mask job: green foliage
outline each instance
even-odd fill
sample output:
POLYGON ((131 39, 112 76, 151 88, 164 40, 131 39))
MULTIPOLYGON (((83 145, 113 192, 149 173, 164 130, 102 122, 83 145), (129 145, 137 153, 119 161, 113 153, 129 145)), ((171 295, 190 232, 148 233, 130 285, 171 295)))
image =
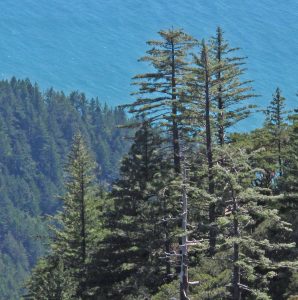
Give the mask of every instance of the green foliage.
POLYGON ((29 291, 24 297, 24 299, 39 299, 43 300, 54 299, 58 299, 65 300, 74 298, 77 285, 76 281, 72 280, 70 275, 65 268, 62 259, 54 255, 50 255, 38 261, 37 265, 34 269, 31 276, 30 281, 28 284, 29 291))
POLYGON ((297 164, 298 159, 297 155, 298 151, 298 110, 295 110, 293 114, 289 118, 292 124, 289 130, 289 141, 288 146, 285 152, 284 169, 284 175, 281 181, 281 188, 289 193, 297 193, 298 191, 297 187, 298 167, 298 162, 297 164))
MULTIPOLYGON (((291 224, 283 220, 275 208, 283 200, 283 196, 274 196, 266 189, 262 189, 250 185, 256 172, 249 166, 247 154, 230 146, 224 149, 224 166, 217 165, 216 175, 222 183, 221 201, 226 202, 225 216, 220 219, 226 218, 225 222, 221 222, 222 227, 220 231, 222 235, 222 241, 219 242, 219 250, 227 251, 233 247, 233 269, 239 273, 239 284, 246 286, 242 292, 250 297, 255 297, 255 299, 269 298, 268 287, 271 279, 276 275, 276 270, 283 266, 291 266, 291 263, 282 261, 278 254, 295 247, 295 243, 290 243, 288 238, 291 231, 291 224)), ((234 277, 233 279, 233 290, 235 288, 234 277)))
POLYGON ((277 88, 274 94, 271 102, 266 111, 266 116, 265 127, 268 127, 267 130, 270 136, 271 148, 273 145, 273 152, 274 156, 273 156, 276 165, 274 171, 281 175, 283 171, 283 166, 285 158, 284 157, 284 151, 285 145, 288 141, 287 132, 287 127, 286 118, 288 113, 285 109, 285 98, 283 97, 279 88, 277 88))
POLYGON ((68 156, 68 162, 66 167, 65 194, 61 199, 63 203, 63 209, 52 220, 51 252, 46 258, 41 260, 35 269, 31 278, 27 286, 29 292, 26 298, 33 299, 62 299, 85 299, 93 292, 89 290, 88 273, 88 268, 92 259, 91 256, 95 248, 94 227, 99 225, 97 220, 100 216, 101 200, 94 191, 95 178, 94 173, 95 164, 86 148, 82 135, 78 132, 74 138, 73 145, 68 156))
POLYGON ((216 66, 215 73, 216 82, 215 83, 216 89, 214 97, 216 118, 216 130, 219 144, 222 145, 226 142, 227 131, 233 126, 250 115, 253 105, 249 105, 247 100, 256 96, 252 91, 252 87, 250 85, 251 81, 240 79, 244 74, 245 70, 244 66, 245 62, 245 57, 241 57, 236 54, 239 49, 230 47, 224 36, 223 31, 219 26, 216 31, 216 36, 212 38, 210 43, 211 53, 211 58, 213 59, 216 66))
MULTIPOLYGON (((149 63, 153 68, 151 72, 136 76, 133 81, 138 87, 137 100, 127 106, 135 117, 138 127, 130 150, 122 159, 119 176, 115 179, 117 161, 126 145, 121 138, 122 134, 114 125, 127 122, 123 111, 100 106, 97 99, 87 100, 83 93, 73 92, 69 96, 50 90, 43 96, 27 81, 2 82, 1 96, 14 104, 4 102, 0 110, 0 138, 7 143, 0 150, 0 186, 3 196, 0 222, 0 266, 17 269, 16 280, 23 280, 35 261, 44 251, 40 241, 27 236, 34 231, 46 241, 50 241, 50 249, 35 267, 27 286, 26 299, 118 299, 122 300, 159 299, 233 299, 264 300, 295 299, 297 292, 298 251, 297 188, 298 119, 296 110, 286 121, 285 100, 278 88, 267 110, 264 126, 250 133, 233 133, 229 132, 236 123, 249 116, 252 107, 244 102, 253 96, 249 81, 242 81, 244 59, 234 55, 237 48, 231 48, 224 39, 222 31, 219 27, 214 38, 200 44, 181 30, 159 31, 161 40, 148 42, 151 48, 141 60, 149 63), (43 215, 54 212, 59 205, 53 201, 53 192, 63 191, 62 209, 48 221, 52 229, 48 235, 43 215), (62 183, 63 171, 61 165, 69 152, 66 178, 62 183), (94 177, 95 166, 92 157, 100 164, 101 174, 94 177), (106 192, 97 181, 113 182, 106 192), (193 54, 191 62, 188 53, 195 46, 199 48, 199 54, 193 54), (70 141, 79 128, 80 133, 76 135, 70 151, 70 141)), ((8 276, 1 275, 0 291, 7 297, 18 299, 18 292, 7 292, 8 287, 15 287, 12 274, 8 272, 8 276)))
POLYGON ((195 286, 190 289, 191 295, 193 299, 223 299, 228 298, 229 292, 227 288, 230 284, 231 280, 231 269, 229 265, 229 256, 222 253, 215 255, 214 259, 206 257, 200 260, 197 267, 191 269, 190 274, 192 280, 199 281, 199 284, 195 286))
POLYGON ((110 299, 123 299, 127 295, 140 296, 144 290, 154 291, 158 287, 157 282, 164 283, 167 279, 167 268, 165 260, 160 259, 171 243, 170 231, 168 227, 162 220, 170 208, 165 198, 161 201, 158 192, 162 189, 165 175, 169 168, 159 148, 161 141, 159 134, 145 121, 135 135, 134 141, 128 154, 122 161, 120 172, 120 177, 113 185, 111 195, 113 197, 112 208, 105 213, 105 223, 108 233, 100 244, 100 250, 96 255, 97 263, 101 273, 95 276, 99 281, 98 285, 105 291, 105 295, 110 299))
POLYGON ((298 275, 297 271, 296 273, 293 272, 291 277, 290 278, 290 283, 288 287, 287 291, 284 296, 287 296, 289 300, 296 300, 294 299, 298 298, 298 275))
POLYGON ((148 62, 153 68, 151 72, 134 76, 134 84, 140 88, 134 94, 138 96, 137 100, 132 103, 124 106, 129 108, 129 112, 134 113, 137 118, 141 118, 145 117, 150 124, 158 124, 159 128, 162 129, 165 140, 172 145, 172 149, 173 165, 176 173, 179 174, 181 168, 180 161, 180 140, 183 136, 181 115, 184 109, 184 103, 182 94, 185 87, 185 81, 184 74, 188 64, 188 51, 196 44, 193 38, 180 29, 177 30, 172 29, 168 30, 163 30, 159 32, 161 40, 153 41, 148 41, 147 44, 153 47, 147 51, 148 55, 141 58, 140 61, 148 62))
POLYGON ((149 122, 159 122, 166 128, 172 126, 173 118, 178 122, 178 114, 181 109, 181 102, 180 98, 181 90, 185 84, 183 76, 187 64, 187 58, 188 52, 195 44, 194 39, 182 30, 169 29, 171 30, 163 30, 159 32, 161 40, 156 40, 148 41, 147 44, 153 47, 147 51, 148 55, 141 58, 140 61, 149 63, 153 68, 152 72, 134 76, 133 84, 138 86, 139 90, 134 93, 139 96, 137 100, 131 104, 125 105, 130 108, 130 112, 134 113, 139 117, 145 116, 149 122))
POLYGON ((104 182, 110 182, 117 177, 117 166, 128 144, 123 138, 126 133, 117 128, 117 124, 126 124, 126 117, 122 110, 101 105, 97 99, 87 100, 83 94, 75 92, 68 96, 51 89, 42 94, 37 85, 32 85, 29 80, 18 80, 13 78, 9 81, 0 81, 0 137, 1 141, 0 152, 0 190, 1 194, 0 229, 0 260, 1 270, 0 299, 19 299, 21 286, 39 257, 44 254, 47 242, 48 231, 44 219, 45 214, 53 214, 60 205, 55 196, 63 192, 63 166, 72 141, 73 134, 80 129, 92 151, 99 165, 99 169, 97 173, 98 179, 104 182))
POLYGON ((172 282, 164 285, 160 288, 158 293, 152 297, 152 300, 156 300, 171 299, 178 299, 179 295, 179 283, 178 281, 174 281, 172 282))

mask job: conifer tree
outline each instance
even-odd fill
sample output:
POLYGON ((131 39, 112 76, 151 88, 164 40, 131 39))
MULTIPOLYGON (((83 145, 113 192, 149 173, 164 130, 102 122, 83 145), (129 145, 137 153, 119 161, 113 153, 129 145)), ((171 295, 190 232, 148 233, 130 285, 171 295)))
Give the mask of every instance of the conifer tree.
MULTIPOLYGON (((128 154, 122 160, 119 178, 113 182, 108 199, 105 192, 96 190, 94 183, 94 164, 80 134, 76 135, 69 156, 62 211, 51 220, 52 230, 50 253, 39 261, 29 281, 27 299, 35 300, 40 299, 117 299, 124 300, 151 299, 216 299, 277 299, 294 296, 298 283, 296 274, 298 233, 297 209, 298 131, 297 112, 289 118, 294 124, 288 125, 285 119, 284 98, 278 88, 268 108, 265 126, 251 133, 227 135, 230 127, 249 115, 251 107, 243 102, 254 96, 248 81, 242 81, 244 57, 232 56, 238 48, 231 48, 223 37, 223 31, 218 27, 216 36, 208 44, 203 41, 198 55, 193 54, 192 66, 188 61, 188 52, 195 44, 193 39, 181 30, 160 31, 161 40, 147 42, 152 47, 141 60, 149 63, 154 71, 134 77, 134 83, 140 88, 135 94, 139 97, 132 105, 126 105, 135 116, 139 126, 128 154), (186 148, 191 162, 188 172, 182 147, 186 148), (254 152, 262 146, 266 147, 265 151, 254 152), (172 151, 165 150, 170 144, 172 151), (283 145, 287 138, 290 142, 283 145)), ((84 129, 93 131, 90 140, 95 139, 101 124, 114 125, 106 115, 114 115, 120 124, 126 119, 122 110, 110 110, 106 104, 103 109, 95 99, 89 104, 84 95, 74 92, 69 98, 76 113, 56 136, 71 135, 77 122, 89 125, 84 129)), ((42 127, 30 138, 39 148, 34 155, 40 159, 46 152, 39 151, 50 146, 52 141, 46 136, 46 130, 42 127)), ((107 165, 117 159, 108 153, 107 144, 95 155, 107 165)), ((106 130, 104 135, 119 147, 116 129, 110 136, 106 130)), ((59 120, 64 119, 65 95, 60 99, 57 94, 61 106, 59 120)), ((25 98, 34 90, 29 86, 24 90, 25 98)), ((19 161, 12 166, 21 173, 19 161)), ((42 105, 40 95, 36 95, 37 104, 42 105)), ((17 136, 25 140, 26 136, 21 133, 17 136)), ((26 120, 25 126, 30 128, 30 121, 26 120)), ((21 143, 16 147, 21 154, 21 143)), ((24 105, 29 112, 33 107, 24 105)), ((44 123, 34 115, 40 125, 44 123)), ((23 108, 17 111, 23 115, 23 108)), ((8 147, 5 152, 13 151, 8 147)))
MULTIPOLYGON (((290 260, 298 261, 298 254, 297 250, 298 240, 298 219, 297 215, 298 209, 298 110, 296 109, 289 117, 291 124, 288 131, 289 141, 284 150, 283 174, 278 183, 279 189, 285 193, 285 201, 281 204, 280 212, 285 219, 292 224, 293 231, 290 236, 289 240, 296 243, 296 248, 291 252, 286 254, 285 257, 290 260)), ((298 284, 297 271, 298 265, 295 269, 291 270, 291 276, 285 276, 284 272, 280 275, 288 281, 288 286, 287 291, 284 296, 290 297, 298 294, 297 290, 298 284)))
POLYGON ((74 299, 75 291, 77 283, 70 275, 68 271, 64 267, 62 259, 54 255, 49 255, 39 260, 32 272, 30 280, 27 284, 27 289, 30 291, 22 298, 32 300, 38 299, 43 300, 53 299, 61 300, 74 299))
POLYGON ((286 237, 291 230, 291 224, 282 220, 277 209, 273 208, 282 200, 284 196, 280 195, 273 196, 268 189, 262 189, 251 186, 252 179, 257 171, 250 168, 248 157, 243 150, 234 149, 230 146, 224 148, 225 166, 217 164, 215 170, 217 182, 222 186, 220 195, 221 201, 226 202, 225 215, 217 220, 221 229, 223 240, 219 241, 218 245, 219 249, 228 253, 231 249, 232 261, 232 287, 231 292, 233 300, 237 300, 241 299, 241 295, 255 299, 270 299, 269 294, 269 282, 276 275, 276 271, 280 267, 290 267, 292 263, 280 261, 276 255, 279 251, 284 251, 293 248, 294 244, 287 241, 286 237), (271 234, 271 232, 279 232, 278 237, 271 234))
POLYGON ((68 158, 67 171, 68 176, 66 186, 67 193, 63 199, 64 210, 58 218, 63 227, 63 231, 55 230, 56 241, 53 246, 53 251, 65 259, 64 266, 73 270, 73 275, 78 281, 77 297, 81 299, 86 291, 86 271, 88 246, 87 209, 88 193, 94 177, 92 173, 93 163, 84 143, 82 135, 79 132, 74 138, 73 145, 68 158))
POLYGON ((183 108, 183 100, 181 97, 181 91, 185 85, 183 80, 186 67, 188 63, 187 58, 188 51, 194 46, 194 39, 182 30, 169 29, 171 30, 163 30, 159 32, 161 40, 151 40, 146 43, 153 48, 147 51, 148 55, 141 58, 140 61, 148 62, 153 67, 153 71, 148 73, 137 75, 133 78, 134 80, 133 84, 139 86, 139 90, 133 94, 138 95, 138 99, 134 102, 125 106, 130 108, 130 112, 135 113, 136 117, 145 115, 146 119, 151 123, 158 123, 164 130, 166 136, 170 135, 170 142, 173 148, 173 156, 174 168, 177 174, 180 174, 180 149, 179 138, 181 138, 181 124, 180 115, 183 108))
MULTIPOLYGON (((211 40, 210 44, 206 44, 204 40, 202 43, 200 56, 194 55, 194 66, 190 68, 186 77, 188 82, 188 102, 193 103, 190 107, 193 111, 188 113, 197 124, 198 127, 203 131, 206 148, 206 157, 208 164, 208 190, 210 195, 214 194, 216 188, 214 183, 212 171, 215 159, 214 155, 214 148, 216 144, 223 146, 226 141, 225 137, 229 127, 248 116, 250 107, 246 105, 238 106, 242 101, 248 99, 254 95, 249 92, 253 89, 247 85, 251 81, 240 81, 240 77, 244 71, 241 67, 243 63, 243 58, 230 56, 232 52, 237 50, 237 48, 230 48, 228 44, 224 39, 222 29, 218 28, 216 37, 211 40), (196 103, 198 108, 193 109, 196 103), (217 136, 217 143, 214 137, 217 136)), ((213 256, 216 243, 216 229, 214 223, 216 219, 216 200, 210 202, 209 216, 210 230, 210 247, 209 252, 213 256)))
POLYGON ((94 223, 94 215, 98 213, 94 202, 97 198, 93 193, 94 173, 93 175, 94 163, 85 145, 82 135, 78 132, 74 138, 66 167, 67 176, 65 184, 66 193, 61 199, 63 202, 63 210, 53 217, 51 252, 45 259, 41 260, 28 284, 29 295, 29 299, 43 299, 45 293, 50 285, 53 289, 49 292, 56 295, 57 299, 86 299, 88 292, 88 264, 90 260, 90 254, 93 250, 92 234, 94 223))
POLYGON ((297 183, 298 173, 298 159, 297 155, 298 151, 298 109, 296 109, 292 115, 291 114, 289 118, 292 124, 291 125, 289 132, 289 141, 286 154, 287 158, 285 164, 284 184, 285 185, 281 188, 284 190, 288 192, 289 193, 298 193, 297 183))
MULTIPOLYGON (((208 191, 210 195, 214 195, 215 189, 213 175, 214 156, 213 152, 214 138, 213 130, 214 126, 214 109, 212 100, 216 89, 216 82, 214 77, 217 66, 212 58, 210 49, 204 40, 202 43, 200 56, 194 54, 193 56, 194 64, 189 75, 189 90, 191 101, 195 101, 199 107, 198 111, 199 113, 196 118, 200 123, 202 119, 201 114, 203 114, 204 124, 200 125, 203 127, 204 142, 206 149, 206 157, 208 168, 208 191)), ((216 205, 214 201, 211 201, 209 205, 209 222, 210 226, 209 239, 210 246, 209 251, 211 256, 215 253, 216 238, 216 231, 214 226, 215 218, 216 218, 215 213, 216 205)))
POLYGON ((113 185, 111 194, 113 198, 112 207, 106 214, 106 230, 112 229, 101 242, 99 251, 96 255, 97 265, 101 268, 98 285, 102 287, 102 293, 109 299, 122 299, 136 295, 156 290, 158 286, 168 280, 171 269, 167 260, 161 259, 165 252, 171 252, 170 246, 173 242, 174 233, 171 237, 170 225, 161 220, 167 211, 172 211, 168 203, 157 194, 163 186, 169 168, 160 149, 161 138, 148 122, 144 121, 135 135, 134 141, 128 154, 123 159, 120 170, 120 177, 113 185))
MULTIPOLYGON (((254 181, 256 185, 263 187, 274 188, 278 191, 278 182, 283 179, 280 178, 283 172, 285 161, 287 145, 289 141, 289 128, 286 120, 288 112, 285 109, 285 98, 283 97, 279 88, 277 88, 270 103, 265 112, 266 117, 263 128, 256 129, 245 137, 242 142, 244 147, 252 151, 263 148, 267 151, 258 151, 252 159, 254 166, 263 169, 262 173, 259 173, 254 181)), ((242 140, 239 135, 236 142, 238 143, 242 140)))
POLYGON ((249 116, 252 105, 244 105, 244 101, 255 96, 252 92, 252 87, 248 85, 252 82, 248 80, 241 81, 241 77, 244 73, 245 69, 243 68, 245 57, 233 56, 233 53, 239 50, 239 48, 231 48, 228 43, 224 38, 222 29, 218 27, 216 32, 216 36, 211 39, 211 49, 212 55, 217 65, 215 72, 215 77, 217 82, 216 86, 216 90, 213 101, 215 102, 216 112, 216 117, 215 119, 218 142, 218 144, 222 146, 226 141, 226 135, 229 128, 245 118, 249 116))
POLYGON ((274 145, 273 153, 276 153, 276 167, 280 176, 282 175, 283 169, 283 151, 282 147, 286 142, 287 137, 286 136, 286 130, 287 126, 286 122, 287 112, 285 109, 285 98, 283 97, 279 88, 275 88, 277 89, 273 95, 273 98, 268 107, 266 111, 266 120, 265 125, 268 129, 268 133, 269 133, 271 137, 271 141, 274 145))

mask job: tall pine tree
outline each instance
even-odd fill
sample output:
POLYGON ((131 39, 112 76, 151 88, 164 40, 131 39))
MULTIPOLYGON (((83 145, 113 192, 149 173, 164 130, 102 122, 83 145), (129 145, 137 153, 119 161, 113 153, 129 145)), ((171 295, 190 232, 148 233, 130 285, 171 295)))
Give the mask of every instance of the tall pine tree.
POLYGON ((51 251, 47 257, 41 260, 34 272, 28 285, 29 292, 27 298, 32 299, 46 299, 48 289, 51 285, 51 295, 55 295, 56 299, 86 299, 88 294, 88 265, 90 261, 90 255, 93 250, 93 237, 92 232, 95 225, 94 220, 96 219, 95 214, 99 215, 94 192, 94 163, 85 145, 84 139, 80 133, 77 133, 74 138, 72 148, 69 154, 68 161, 66 168, 66 176, 65 186, 66 192, 61 199, 63 202, 63 210, 53 217, 51 229, 52 229, 52 236, 51 251))
POLYGON ((268 133, 270 134, 271 138, 271 142, 274 146, 273 152, 275 160, 276 170, 280 177, 283 172, 283 159, 284 161, 283 154, 283 147, 287 141, 287 125, 286 120, 288 112, 285 109, 285 98, 283 97, 279 88, 276 88, 274 95, 273 93, 273 98, 268 107, 266 111, 266 118, 265 125, 268 129, 268 133))
POLYGON ((183 109, 183 100, 181 96, 181 92, 185 85, 184 78, 186 67, 188 63, 187 58, 188 52, 194 45, 194 39, 182 30, 169 29, 171 30, 163 30, 159 32, 161 40, 151 40, 146 43, 153 48, 147 51, 148 55, 141 58, 140 61, 148 62, 153 68, 151 72, 135 76, 133 84, 139 86, 139 90, 134 93, 139 97, 134 103, 125 106, 130 107, 130 112, 134 113, 138 116, 145 116, 150 123, 158 123, 164 130, 166 136, 170 136, 169 141, 172 146, 173 164, 176 173, 179 174, 181 169, 180 160, 180 144, 179 140, 181 137, 181 112, 183 109))
POLYGON ((120 177, 113 185, 111 193, 112 199, 111 208, 106 212, 105 225, 107 231, 111 230, 102 241, 98 252, 95 258, 100 269, 98 285, 102 287, 102 293, 109 299, 131 299, 132 295, 139 296, 149 296, 148 292, 156 291, 158 286, 166 282, 171 271, 169 263, 163 257, 165 252, 170 252, 174 237, 167 221, 163 220, 165 214, 173 211, 167 197, 160 197, 159 192, 164 186, 165 177, 170 177, 169 167, 160 149, 161 138, 148 122, 144 121, 135 135, 134 141, 128 154, 123 158, 120 170, 120 177))
POLYGON ((244 104, 247 100, 255 96, 252 92, 252 88, 249 84, 252 82, 248 80, 240 80, 245 70, 243 66, 245 63, 245 57, 241 57, 234 54, 240 48, 231 48, 226 40, 225 40, 222 29, 218 27, 216 32, 216 36, 211 39, 211 44, 210 46, 213 58, 217 65, 215 72, 216 84, 216 90, 213 101, 216 108, 216 129, 219 146, 226 143, 226 136, 230 127, 235 125, 238 122, 249 116, 252 105, 244 104))

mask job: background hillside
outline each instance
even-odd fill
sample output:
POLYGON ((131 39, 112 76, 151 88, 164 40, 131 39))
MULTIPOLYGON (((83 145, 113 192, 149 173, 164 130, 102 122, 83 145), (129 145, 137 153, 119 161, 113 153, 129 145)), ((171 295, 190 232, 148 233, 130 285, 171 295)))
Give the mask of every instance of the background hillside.
POLYGON ((122 156, 126 151, 125 131, 117 129, 115 125, 125 123, 126 119, 122 110, 110 108, 106 105, 100 105, 97 99, 87 100, 83 93, 75 92, 68 95, 50 89, 45 94, 41 93, 37 85, 31 84, 29 80, 17 80, 13 78, 9 81, 0 81, 0 191, 1 195, 0 202, 0 299, 19 299, 19 287, 38 257, 43 253, 47 235, 44 216, 54 213, 59 204, 56 196, 62 192, 63 168, 75 132, 79 130, 83 133, 98 163, 97 175, 99 180, 109 182, 117 176, 118 164, 122 156))

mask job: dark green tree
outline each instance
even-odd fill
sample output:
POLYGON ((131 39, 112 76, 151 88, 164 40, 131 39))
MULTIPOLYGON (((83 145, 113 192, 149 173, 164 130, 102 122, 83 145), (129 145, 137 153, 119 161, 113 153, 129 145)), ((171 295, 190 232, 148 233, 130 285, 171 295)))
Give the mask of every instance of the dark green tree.
MULTIPOLYGON (((217 66, 211 55, 211 51, 207 44, 203 40, 201 47, 201 51, 199 55, 193 54, 193 61, 194 65, 191 69, 191 72, 187 75, 188 79, 189 93, 189 101, 197 104, 198 108, 193 110, 195 115, 193 118, 202 129, 202 138, 201 142, 205 145, 205 154, 208 167, 207 175, 208 179, 208 191, 210 195, 214 194, 215 188, 213 177, 214 153, 213 154, 214 136, 213 130, 214 128, 214 105, 212 101, 216 91, 216 83, 215 74, 217 66)), ((216 237, 216 231, 214 224, 216 216, 215 215, 216 203, 212 200, 209 204, 209 222, 210 226, 209 237, 210 246, 209 251, 211 256, 215 253, 216 237)))
MULTIPOLYGON (((226 142, 226 136, 228 129, 239 121, 248 116, 251 107, 247 105, 241 105, 243 100, 247 100, 254 95, 249 92, 253 89, 247 85, 251 81, 241 81, 240 78, 244 71, 241 67, 243 63, 243 58, 231 55, 238 48, 230 48, 228 44, 224 39, 222 30, 218 27, 216 37, 208 44, 203 41, 201 47, 201 51, 199 55, 193 54, 193 65, 186 76, 188 84, 187 98, 191 111, 186 113, 194 122, 193 126, 199 128, 199 133, 200 141, 206 146, 206 158, 208 165, 208 190, 210 195, 214 194, 216 187, 213 178, 213 170, 214 163, 218 158, 214 156, 214 147, 218 144, 222 147, 226 142)), ((210 203, 209 215, 210 233, 210 247, 209 252, 213 256, 216 243, 216 230, 215 225, 217 205, 213 199, 210 203)))
POLYGON ((278 87, 273 95, 273 98, 268 107, 266 111, 266 118, 265 125, 268 129, 268 133, 270 134, 272 144, 275 146, 273 151, 274 157, 276 161, 276 172, 277 170, 280 177, 283 172, 283 147, 287 141, 287 125, 286 120, 288 112, 285 109, 285 101, 286 99, 282 96, 281 91, 278 87))
MULTIPOLYGON (((290 260, 298 261, 298 253, 297 249, 298 241, 298 220, 297 216, 298 206, 298 159, 297 155, 298 151, 298 111, 295 109, 289 118, 291 123, 288 129, 289 142, 284 149, 283 173, 278 183, 279 189, 285 193, 285 201, 281 204, 280 212, 285 219, 292 224, 293 231, 289 239, 289 240, 294 242, 297 246, 290 252, 283 256, 290 260)), ((284 296, 290 298, 290 294, 295 300, 294 295, 297 297, 298 278, 297 277, 297 266, 296 269, 292 269, 290 275, 282 270, 280 273, 280 278, 285 279, 287 287, 287 291, 284 296)), ((274 285, 273 286, 273 292, 277 293, 274 285)), ((282 291, 282 288, 277 291, 282 291)))
POLYGON ((68 157, 68 162, 66 166, 66 178, 65 185, 66 193, 61 199, 63 202, 63 210, 53 218, 51 252, 45 259, 41 261, 34 272, 28 285, 29 295, 29 299, 43 299, 48 291, 48 286, 55 286, 57 290, 53 288, 50 292, 61 297, 56 299, 86 299, 88 292, 88 266, 91 254, 93 250, 93 239, 92 232, 97 224, 95 221, 95 215, 99 216, 98 209, 95 202, 98 200, 94 194, 94 163, 85 145, 84 139, 80 133, 77 133, 74 138, 72 147, 68 157))
POLYGON ((169 225, 162 219, 170 208, 166 200, 160 200, 159 194, 166 176, 170 176, 169 167, 160 149, 161 138, 148 122, 144 121, 140 129, 136 132, 133 144, 127 156, 124 157, 120 170, 120 177, 113 185, 111 195, 113 199, 112 205, 106 213, 105 229, 109 232, 99 245, 99 250, 95 259, 100 270, 98 286, 102 287, 100 292, 109 299, 131 299, 132 295, 145 296, 156 290, 158 286, 167 281, 171 271, 169 263, 160 257, 165 256, 165 252, 170 252, 174 236, 170 231, 169 225))
POLYGON ((219 145, 222 145, 226 143, 226 136, 230 127, 235 125, 238 122, 248 117, 251 109, 253 105, 244 104, 245 101, 255 96, 252 92, 252 88, 249 84, 252 82, 248 80, 241 80, 241 76, 244 75, 245 70, 243 66, 245 63, 245 57, 241 57, 234 54, 240 48, 231 48, 223 35, 223 31, 219 26, 216 32, 216 36, 211 39, 211 48, 212 56, 217 65, 215 72, 216 84, 216 91, 213 100, 215 102, 216 112, 216 116, 215 120, 217 136, 219 145))
MULTIPOLYGON (((190 295, 199 299, 271 299, 269 288, 271 280, 276 276, 281 268, 290 268, 296 265, 283 258, 279 255, 295 247, 288 239, 291 232, 291 226, 289 222, 285 222, 276 207, 283 202, 284 195, 273 195, 270 190, 257 187, 251 184, 257 171, 249 165, 250 159, 246 152, 231 145, 219 147, 217 156, 224 159, 224 165, 218 161, 213 168, 214 180, 217 186, 213 197, 218 199, 224 209, 223 215, 217 217, 216 221, 218 230, 217 237, 216 252, 212 258, 199 256, 197 263, 194 267, 194 271, 190 270, 190 274, 196 274, 192 277, 201 283, 191 289, 190 295)), ((199 193, 202 197, 208 197, 203 188, 199 193)))
POLYGON ((298 174, 297 152, 298 148, 298 110, 296 109, 293 114, 289 117, 291 124, 288 135, 289 135, 289 142, 287 146, 287 150, 286 155, 287 159, 285 160, 284 169, 285 169, 283 178, 284 178, 281 182, 281 189, 285 191, 290 194, 296 195, 298 191, 297 184, 296 186, 298 174))

